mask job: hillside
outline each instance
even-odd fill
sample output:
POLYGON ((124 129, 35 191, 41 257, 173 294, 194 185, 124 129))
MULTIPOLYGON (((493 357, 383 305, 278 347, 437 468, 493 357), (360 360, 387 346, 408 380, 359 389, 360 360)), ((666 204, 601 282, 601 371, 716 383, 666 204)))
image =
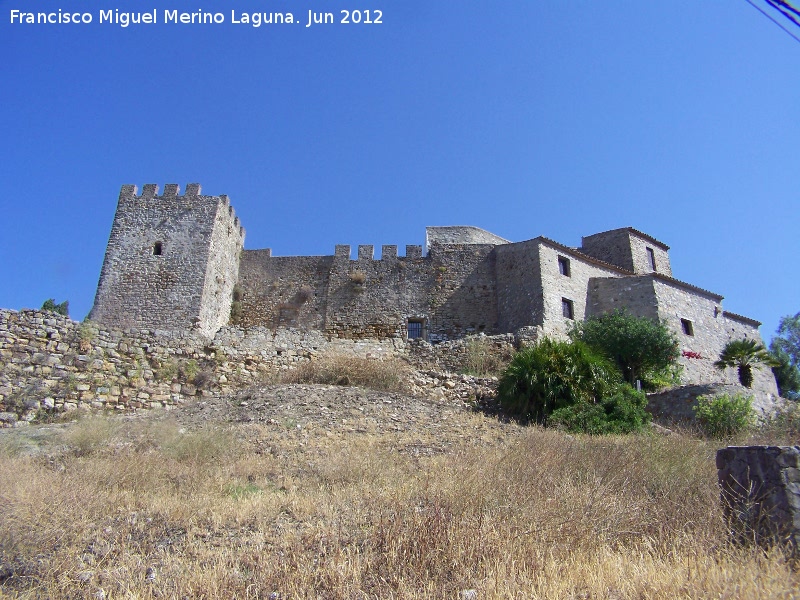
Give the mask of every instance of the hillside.
POLYGON ((465 409, 463 403, 341 386, 284 384, 250 387, 224 397, 202 399, 174 410, 154 410, 3 430, 0 434, 0 518, 0 594, 7 597, 322 598, 553 598, 792 597, 800 581, 783 556, 730 546, 721 518, 713 457, 717 446, 686 434, 617 438, 591 438, 520 426, 465 409))

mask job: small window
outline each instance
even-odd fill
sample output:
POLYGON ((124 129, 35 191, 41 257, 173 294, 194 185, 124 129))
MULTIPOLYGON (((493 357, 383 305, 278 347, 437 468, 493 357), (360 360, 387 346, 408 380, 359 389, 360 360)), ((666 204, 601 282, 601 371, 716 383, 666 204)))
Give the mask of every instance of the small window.
POLYGON ((693 325, 691 321, 686 319, 681 319, 682 330, 684 334, 689 336, 693 336, 693 325))
POLYGON ((573 301, 562 297, 562 315, 566 318, 574 320, 574 306, 573 301))
POLYGON ((423 321, 419 320, 409 320, 407 326, 407 335, 408 339, 418 339, 423 338, 423 321))
POLYGON ((650 266, 653 272, 657 271, 655 256, 653 248, 647 247, 646 250, 650 266))
POLYGON ((561 275, 569 277, 571 276, 570 269, 570 262, 568 258, 559 255, 558 260, 559 271, 561 275))
POLYGON ((153 246, 153 255, 159 256, 162 255, 162 250, 163 252, 162 246, 162 242, 158 241, 160 242, 155 242, 153 246))

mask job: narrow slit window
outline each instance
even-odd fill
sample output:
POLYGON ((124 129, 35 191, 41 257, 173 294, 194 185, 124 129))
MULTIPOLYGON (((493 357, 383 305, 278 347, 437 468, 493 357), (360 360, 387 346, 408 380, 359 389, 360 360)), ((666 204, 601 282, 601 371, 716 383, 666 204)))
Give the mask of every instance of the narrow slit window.
POLYGON ((648 247, 647 246, 646 250, 650 266, 653 272, 657 272, 656 261, 654 251, 652 248, 648 247))
POLYGON ((693 325, 691 321, 686 319, 681 319, 682 330, 685 335, 690 336, 694 336, 693 329, 693 325))
POLYGON ((574 306, 573 301, 566 298, 562 298, 562 314, 566 319, 574 320, 574 306))
POLYGON ((570 268, 570 262, 568 258, 562 256, 558 256, 558 262, 559 270, 560 274, 567 277, 571 277, 570 268))
POLYGON ((163 251, 162 242, 158 241, 154 243, 153 248, 153 255, 159 256, 162 255, 163 251))
POLYGON ((407 335, 408 339, 419 339, 423 337, 423 322, 420 320, 409 320, 407 326, 407 335))

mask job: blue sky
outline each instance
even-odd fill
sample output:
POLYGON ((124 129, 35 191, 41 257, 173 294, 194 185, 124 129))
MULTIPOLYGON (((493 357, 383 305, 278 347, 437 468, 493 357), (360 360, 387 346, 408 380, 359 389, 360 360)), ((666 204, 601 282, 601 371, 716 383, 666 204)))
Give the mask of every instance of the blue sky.
POLYGON ((333 254, 334 244, 422 244, 425 225, 477 225, 516 242, 542 235, 574 247, 582 236, 630 225, 670 245, 674 276, 725 296, 724 308, 763 321, 762 334, 768 342, 781 316, 800 312, 800 168, 800 45, 743 0, 672 0, 668 2, 474 1, 205 0, 0 0, 0 128, 3 146, 0 179, 0 308, 39 307, 46 298, 69 299, 72 318, 82 319, 90 310, 121 184, 202 183, 204 193, 229 195, 247 230, 246 249, 271 247, 274 255, 333 254), (159 24, 122 26, 98 22, 100 10, 155 11, 162 22, 164 10, 221 12, 227 22, 215 25, 159 24), (92 24, 23 25, 9 22, 12 11, 89 11, 92 24), (382 10, 382 24, 336 24, 306 26, 309 11, 331 11, 339 20, 342 9, 382 10), (231 23, 231 12, 293 12, 299 24, 251 26, 231 23))

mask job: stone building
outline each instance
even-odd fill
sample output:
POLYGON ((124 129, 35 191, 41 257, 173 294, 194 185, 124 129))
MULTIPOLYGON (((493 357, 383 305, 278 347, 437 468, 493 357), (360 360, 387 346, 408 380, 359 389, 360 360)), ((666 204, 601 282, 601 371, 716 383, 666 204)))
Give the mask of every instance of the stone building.
MULTIPOLYGON (((244 232, 226 196, 201 196, 199 184, 190 184, 181 196, 176 185, 168 185, 160 196, 156 185, 147 184, 139 196, 135 186, 123 185, 90 319, 113 326, 171 330, 195 329, 210 337, 230 321, 234 305, 234 324, 243 328, 264 327, 322 331, 329 338, 422 338, 434 343, 478 333, 493 334, 523 331, 529 337, 564 336, 574 321, 620 308, 666 322, 681 342, 685 383, 701 383, 721 380, 712 364, 728 341, 747 337, 760 341, 758 321, 722 310, 722 296, 672 277, 668 245, 629 226, 584 237, 580 248, 572 248, 544 237, 514 243, 475 227, 427 227, 425 247, 408 244, 402 257, 394 245, 382 245, 381 259, 375 260, 373 245, 358 245, 357 258, 351 258, 351 246, 338 245, 331 256, 272 256, 271 249, 243 250, 244 232)), ((755 387, 776 396, 775 380, 768 370, 757 371, 755 387)), ((724 376, 733 383, 733 372, 724 376)))

